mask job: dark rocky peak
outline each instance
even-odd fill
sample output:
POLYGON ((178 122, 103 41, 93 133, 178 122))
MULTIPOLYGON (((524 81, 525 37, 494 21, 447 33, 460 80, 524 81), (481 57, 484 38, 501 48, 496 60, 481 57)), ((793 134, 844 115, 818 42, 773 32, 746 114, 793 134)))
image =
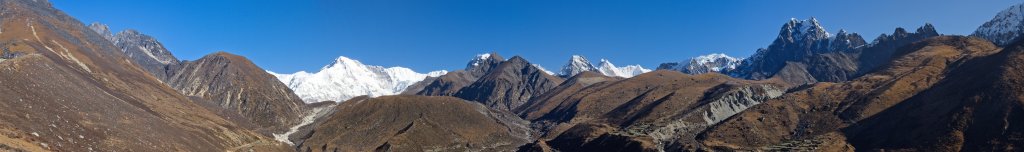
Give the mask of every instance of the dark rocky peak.
POLYGON ((467 64, 465 71, 469 72, 472 76, 477 77, 481 76, 487 73, 491 69, 497 66, 502 62, 505 61, 498 53, 494 52, 491 53, 479 54, 467 64))
POLYGON ((731 75, 749 79, 764 79, 772 76, 786 65, 786 62, 801 61, 806 59, 811 56, 841 51, 848 51, 866 44, 863 38, 858 34, 841 30, 838 35, 832 36, 822 27, 816 18, 800 21, 792 19, 784 25, 777 39, 770 45, 766 48, 759 49, 755 54, 748 58, 734 71, 729 73, 731 75))
MULTIPOLYGON (((165 73, 168 73, 168 66, 174 66, 181 62, 157 40, 153 37, 132 29, 127 29, 112 36, 109 40, 134 62, 151 74, 162 80, 166 80, 169 76, 165 73)), ((98 26, 94 29, 102 29, 106 26, 98 26)))
POLYGON ((529 65, 529 62, 520 56, 514 56, 508 60, 509 63, 516 64, 524 64, 529 65))
POLYGON ((871 45, 886 45, 883 43, 889 43, 900 42, 896 45, 903 45, 908 44, 912 42, 918 41, 928 37, 939 36, 939 35, 934 26, 927 22, 926 24, 916 29, 914 33, 910 33, 905 29, 901 27, 896 28, 891 35, 882 34, 877 38, 873 41, 871 45))
POLYGON ((502 62, 470 85, 459 90, 454 96, 472 101, 480 102, 493 108, 508 110, 514 109, 522 105, 533 97, 538 96, 552 89, 560 84, 565 80, 548 74, 532 65, 526 60, 519 56, 515 56, 506 61, 502 62))
POLYGON ((820 24, 816 18, 813 17, 807 20, 798 20, 793 18, 788 22, 781 27, 780 33, 778 39, 791 43, 798 42, 805 40, 814 40, 827 39, 830 35, 820 24))
POLYGON ((105 38, 105 39, 113 41, 113 34, 110 30, 108 25, 97 22, 94 22, 90 24, 89 27, 91 29, 105 38))
POLYGON ((842 29, 832 38, 831 38, 827 46, 821 49, 834 51, 847 50, 857 47, 862 46, 866 44, 866 42, 863 37, 856 33, 847 33, 847 30, 842 29))
POLYGON ((928 23, 925 23, 925 25, 921 27, 919 27, 916 31, 916 33, 920 33, 934 35, 939 35, 938 33, 932 24, 928 23))

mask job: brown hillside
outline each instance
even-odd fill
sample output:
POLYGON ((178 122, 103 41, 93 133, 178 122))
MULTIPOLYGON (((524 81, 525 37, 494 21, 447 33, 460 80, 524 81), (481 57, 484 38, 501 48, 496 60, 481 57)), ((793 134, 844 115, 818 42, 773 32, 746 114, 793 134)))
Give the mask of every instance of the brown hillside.
POLYGON ((255 129, 268 129, 260 132, 279 131, 296 123, 303 111, 302 107, 304 103, 284 84, 244 57, 222 52, 218 52, 193 61, 183 62, 174 72, 166 82, 170 86, 187 96, 201 97, 203 102, 211 102, 220 107, 240 114, 259 127, 255 129))
MULTIPOLYGON (((845 83, 819 83, 798 88, 780 98, 771 100, 751 108, 713 127, 700 135, 699 139, 707 146, 714 148, 729 149, 744 149, 749 150, 770 148, 771 146, 803 140, 814 140, 824 136, 830 136, 839 129, 873 116, 903 102, 920 93, 931 88, 945 78, 948 71, 962 67, 964 62, 987 56, 999 51, 997 47, 986 41, 974 38, 948 36, 932 38, 903 47, 896 52, 901 55, 878 71, 845 83)), ((818 143, 845 142, 843 139, 834 141, 817 141, 818 143)))
MULTIPOLYGON (((534 127, 546 134, 541 138, 554 149, 572 151, 586 151, 610 148, 605 146, 621 145, 617 151, 647 151, 659 149, 680 150, 686 146, 694 146, 693 136, 707 126, 769 98, 783 94, 781 86, 771 83, 757 82, 741 80, 718 74, 689 75, 673 71, 659 70, 623 80, 606 80, 606 82, 594 83, 577 91, 562 91, 555 95, 548 94, 533 102, 557 106, 548 110, 524 111, 527 117, 534 121, 534 127)), ((564 83, 560 88, 571 87, 572 83, 564 83)), ((576 79, 585 77, 577 75, 576 79)), ((572 79, 568 82, 580 81, 572 79)))
POLYGON ((313 130, 314 134, 299 146, 300 151, 510 151, 521 145, 530 141, 530 132, 526 126, 527 122, 509 113, 490 109, 480 104, 451 97, 409 96, 387 96, 362 100, 352 100, 344 102, 337 106, 337 112, 328 118, 313 130))

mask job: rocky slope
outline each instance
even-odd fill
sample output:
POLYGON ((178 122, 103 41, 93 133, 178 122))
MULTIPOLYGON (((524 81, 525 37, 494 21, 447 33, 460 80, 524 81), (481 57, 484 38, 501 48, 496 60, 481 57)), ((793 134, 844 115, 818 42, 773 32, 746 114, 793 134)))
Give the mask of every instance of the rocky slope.
POLYGON ((314 133, 300 145, 298 151, 335 151, 339 150, 350 151, 513 151, 519 146, 532 140, 531 134, 527 126, 527 122, 505 111, 493 110, 481 104, 452 97, 404 96, 385 96, 365 100, 344 102, 337 106, 337 111, 314 129, 314 133))
POLYGON ((297 122, 298 116, 304 112, 303 103, 300 98, 293 93, 282 83, 244 57, 222 52, 218 52, 193 61, 183 62, 178 69, 174 69, 166 83, 186 96, 195 96, 206 102, 211 102, 220 108, 235 112, 239 114, 256 125, 262 131, 278 131, 297 122))
POLYGON ((403 92, 410 86, 423 80, 428 77, 438 77, 448 72, 443 70, 426 73, 418 73, 407 68, 401 67, 393 67, 387 68, 379 66, 366 65, 356 60, 351 59, 342 56, 337 58, 333 63, 322 68, 319 72, 313 73, 307 73, 303 71, 292 74, 280 74, 269 72, 277 77, 283 82, 307 103, 312 103, 326 101, 334 101, 341 102, 357 96, 367 95, 373 97, 387 95, 395 95, 403 92))
POLYGON ((719 74, 689 75, 672 71, 662 70, 640 75, 629 79, 619 80, 597 77, 592 74, 583 73, 569 80, 557 89, 537 98, 524 108, 517 111, 520 115, 533 122, 533 127, 543 134, 540 141, 527 147, 543 144, 557 150, 568 151, 606 151, 611 148, 615 151, 650 151, 665 150, 672 151, 700 146, 694 140, 695 135, 704 129, 748 108, 784 93, 784 87, 774 83, 758 82, 735 79, 719 74))
POLYGON ((0 0, 0 26, 3 30, 0 41, 5 49, 21 54, 0 63, 0 94, 5 99, 0 101, 0 128, 0 144, 5 150, 22 151, 168 151, 244 150, 248 148, 281 146, 277 142, 241 127, 203 108, 160 81, 132 62, 129 57, 112 43, 73 18, 54 8, 46 0, 0 0))
MULTIPOLYGON (((946 84, 972 83, 977 82, 971 79, 955 79, 960 71, 979 68, 970 65, 977 60, 988 60, 1001 49, 986 40, 962 37, 936 37, 905 47, 897 51, 895 59, 878 71, 844 83, 822 83, 800 87, 781 97, 753 107, 737 115, 702 133, 698 138, 704 145, 717 149, 736 149, 755 150, 778 146, 795 141, 810 140, 819 142, 847 144, 847 140, 858 150, 908 150, 939 151, 957 150, 966 143, 959 142, 932 142, 936 141, 958 141, 962 137, 972 137, 975 133, 945 134, 936 130, 951 131, 960 130, 957 123, 935 120, 971 120, 963 117, 947 115, 958 112, 954 111, 947 112, 931 108, 936 106, 968 111, 972 106, 962 103, 964 98, 950 98, 930 100, 926 103, 917 100, 939 90, 953 89, 960 90, 974 90, 946 84), (926 110, 933 109, 922 113, 918 110, 899 110, 906 108, 926 110), (906 119, 904 118, 928 115, 919 119, 906 119), (843 138, 821 138, 824 137, 836 137, 837 133, 843 138), (902 139, 885 141, 887 139, 902 139), (891 114, 895 116, 881 116, 891 114)), ((957 93, 949 93, 953 96, 964 95, 957 93)), ((995 67, 1002 67, 998 65, 989 65, 995 67)))
POLYGON ((92 30, 102 35, 102 36, 110 41, 130 58, 132 62, 139 65, 145 70, 160 80, 165 80, 169 78, 169 66, 171 66, 179 64, 179 60, 170 53, 161 43, 151 36, 143 34, 135 30, 126 30, 119 32, 115 35, 111 33, 108 26, 100 23, 93 23, 89 25, 92 30))
POLYGON ((1024 89, 1021 84, 1024 76, 1021 72, 1024 68, 1024 44, 1018 41, 1009 45, 999 53, 964 61, 957 68, 952 70, 930 88, 882 111, 870 111, 876 114, 870 117, 864 116, 854 118, 862 118, 860 122, 843 130, 849 137, 849 142, 856 147, 866 149, 891 149, 898 150, 907 149, 927 151, 1010 151, 1021 148, 1018 143, 1024 143, 1024 128, 1019 121, 1024 114, 1020 110, 1024 101, 1024 89), (880 136, 884 134, 891 136, 880 136))

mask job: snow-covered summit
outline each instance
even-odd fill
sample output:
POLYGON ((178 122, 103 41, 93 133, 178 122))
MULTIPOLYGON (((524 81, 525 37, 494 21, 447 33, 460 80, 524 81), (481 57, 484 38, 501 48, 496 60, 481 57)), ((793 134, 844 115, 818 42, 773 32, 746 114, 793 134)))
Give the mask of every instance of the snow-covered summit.
POLYGON ((335 59, 333 63, 325 66, 318 73, 309 73, 302 71, 291 74, 280 74, 268 71, 284 83, 306 102, 309 103, 325 101, 332 101, 341 102, 357 96, 366 95, 374 97, 378 96, 399 94, 404 91, 407 87, 428 77, 437 77, 448 72, 443 70, 426 73, 418 73, 410 69, 402 67, 391 67, 387 68, 380 66, 365 65, 359 61, 342 56, 335 59))
POLYGON ((780 38, 784 37, 792 42, 797 42, 801 41, 805 39, 814 40, 827 39, 832 35, 826 31, 824 27, 822 27, 817 19, 813 17, 809 19, 805 20, 799 20, 795 18, 791 18, 789 22, 784 25, 780 34, 780 38))
POLYGON ((719 53, 715 53, 691 58, 689 61, 670 63, 664 63, 657 68, 660 70, 662 69, 667 70, 672 70, 690 74, 700 74, 712 72, 720 72, 732 70, 736 68, 742 61, 742 59, 729 56, 724 54, 719 53))
POLYGON ((652 71, 650 69, 646 69, 639 65, 630 65, 623 67, 618 67, 613 64, 608 60, 602 58, 598 66, 594 66, 591 62, 584 57, 580 55, 572 55, 568 63, 562 67, 559 75, 566 77, 570 77, 583 72, 590 71, 600 72, 601 73, 608 76, 615 76, 627 78, 644 73, 652 71))
POLYGON ((609 76, 614 76, 628 78, 648 72, 653 70, 646 69, 639 65, 629 65, 622 67, 618 67, 613 64, 607 59, 601 59, 598 67, 598 71, 603 74, 609 76))
POLYGON ((479 54, 472 60, 471 60, 467 66, 467 69, 478 66, 482 65, 486 61, 491 58, 491 53, 485 53, 483 54, 479 54))
POLYGON ((559 73, 559 75, 566 76, 572 76, 583 72, 590 71, 596 71, 597 69, 591 62, 584 57, 580 55, 572 55, 570 59, 561 69, 559 73))
POLYGON ((1024 8, 1024 4, 1017 4, 1006 9, 1000 12, 991 20, 980 26, 972 35, 989 40, 998 45, 1008 45, 1019 39, 1024 31, 1024 8))

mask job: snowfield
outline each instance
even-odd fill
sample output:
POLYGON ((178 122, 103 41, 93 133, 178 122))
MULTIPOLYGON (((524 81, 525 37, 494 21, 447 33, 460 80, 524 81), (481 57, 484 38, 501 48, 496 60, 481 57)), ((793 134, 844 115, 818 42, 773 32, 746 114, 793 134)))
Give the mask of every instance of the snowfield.
POLYGON ((426 73, 418 73, 410 69, 402 67, 392 67, 388 68, 377 66, 365 65, 358 61, 343 56, 337 58, 333 63, 324 67, 318 73, 308 73, 304 71, 300 71, 292 74, 280 74, 269 71, 268 72, 275 76, 292 90, 307 103, 312 103, 324 101, 329 101, 342 102, 357 96, 367 95, 373 97, 398 94, 404 91, 407 87, 423 80, 428 77, 437 77, 445 74, 448 72, 443 70, 426 73))

